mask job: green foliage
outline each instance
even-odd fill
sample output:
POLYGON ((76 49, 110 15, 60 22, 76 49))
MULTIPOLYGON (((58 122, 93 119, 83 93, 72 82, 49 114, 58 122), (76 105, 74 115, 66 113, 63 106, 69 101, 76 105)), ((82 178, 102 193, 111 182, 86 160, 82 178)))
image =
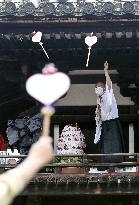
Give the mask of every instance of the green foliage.
POLYGON ((81 163, 82 161, 81 157, 61 157, 57 159, 56 158, 57 163, 81 163))

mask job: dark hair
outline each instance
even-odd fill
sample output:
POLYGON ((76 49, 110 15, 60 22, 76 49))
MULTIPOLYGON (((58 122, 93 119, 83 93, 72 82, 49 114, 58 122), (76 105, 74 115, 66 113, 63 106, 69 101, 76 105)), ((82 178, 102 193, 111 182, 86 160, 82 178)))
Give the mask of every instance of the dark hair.
POLYGON ((95 85, 96 88, 98 84, 103 85, 101 86, 105 87, 105 83, 103 82, 97 82, 95 85))

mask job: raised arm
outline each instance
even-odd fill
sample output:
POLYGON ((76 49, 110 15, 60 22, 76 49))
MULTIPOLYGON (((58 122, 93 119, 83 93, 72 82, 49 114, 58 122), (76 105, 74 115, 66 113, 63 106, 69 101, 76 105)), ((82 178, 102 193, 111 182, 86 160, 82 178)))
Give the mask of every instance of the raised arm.
POLYGON ((106 79, 106 83, 108 86, 109 91, 111 88, 111 84, 112 82, 108 72, 109 65, 108 67, 108 63, 107 60, 104 64, 104 70, 106 79))

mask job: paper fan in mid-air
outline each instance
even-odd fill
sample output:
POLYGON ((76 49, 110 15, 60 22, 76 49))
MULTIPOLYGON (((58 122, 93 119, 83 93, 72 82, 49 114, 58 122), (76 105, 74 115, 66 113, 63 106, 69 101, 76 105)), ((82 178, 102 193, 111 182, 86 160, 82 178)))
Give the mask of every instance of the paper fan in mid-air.
POLYGON ((42 36, 42 32, 39 31, 37 32, 34 31, 32 34, 32 42, 36 43, 40 43, 39 44, 42 48, 44 52, 48 59, 49 59, 49 57, 46 51, 43 46, 43 43, 41 41, 42 36))
POLYGON ((88 56, 87 60, 86 67, 88 67, 89 60, 91 48, 97 41, 97 37, 92 34, 94 33, 91 33, 89 37, 88 35, 85 39, 85 42, 88 46, 89 51, 88 52, 88 56))

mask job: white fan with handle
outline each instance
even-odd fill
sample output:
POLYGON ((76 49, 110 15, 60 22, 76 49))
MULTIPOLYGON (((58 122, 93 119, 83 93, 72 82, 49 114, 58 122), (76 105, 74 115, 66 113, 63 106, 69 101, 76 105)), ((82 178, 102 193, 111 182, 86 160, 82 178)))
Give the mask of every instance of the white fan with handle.
POLYGON ((88 35, 85 39, 85 43, 88 45, 89 53, 88 51, 88 56, 86 66, 87 68, 88 66, 90 55, 91 48, 96 42, 97 44, 97 37, 92 35, 94 34, 92 32, 89 37, 88 35))
POLYGON ((49 64, 43 69, 43 73, 41 74, 35 74, 28 78, 27 82, 26 83, 26 89, 29 94, 34 98, 40 102, 44 104, 44 106, 42 109, 42 114, 44 115, 43 126, 43 134, 44 136, 48 136, 49 134, 50 118, 54 113, 54 109, 52 105, 52 104, 67 92, 70 86, 70 81, 69 77, 65 74, 61 72, 56 72, 56 70, 54 66, 54 64, 49 64))
POLYGON ((41 41, 42 36, 42 32, 39 31, 37 32, 34 31, 32 34, 32 42, 36 43, 40 43, 39 44, 42 48, 44 52, 48 59, 49 59, 49 57, 46 51, 43 46, 43 43, 41 41))

